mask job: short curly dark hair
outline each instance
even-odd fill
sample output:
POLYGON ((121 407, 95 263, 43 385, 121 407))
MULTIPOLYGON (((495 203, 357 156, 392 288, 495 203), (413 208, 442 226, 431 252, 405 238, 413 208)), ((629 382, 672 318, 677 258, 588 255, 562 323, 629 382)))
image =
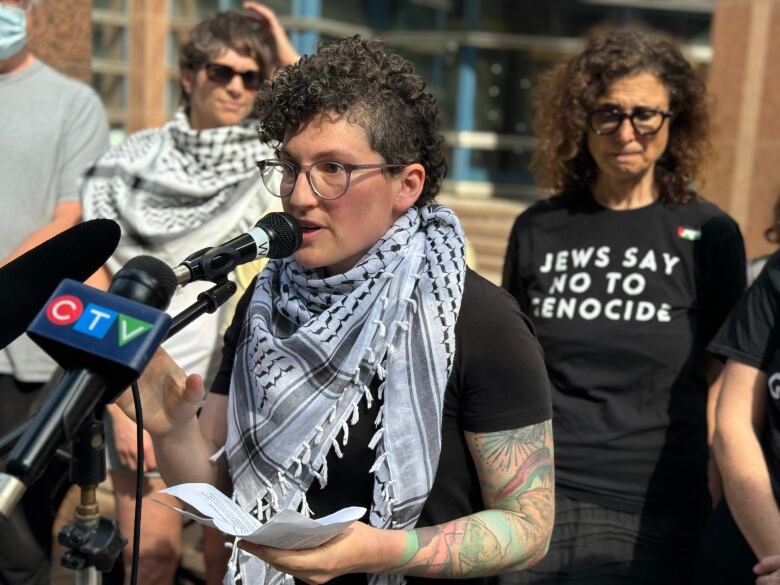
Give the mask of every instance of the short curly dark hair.
MULTIPOLYGON (((288 129, 296 129, 316 114, 330 112, 342 115, 365 131, 371 148, 380 154, 388 164, 421 163, 425 169, 425 180, 421 194, 415 205, 421 207, 434 200, 447 170, 443 137, 439 132, 440 118, 437 102, 409 61, 398 55, 388 53, 381 41, 364 39, 354 36, 323 45, 312 55, 302 57, 296 64, 283 68, 263 85, 256 98, 259 139, 270 144, 281 144, 288 129)), ((389 168, 386 172, 400 172, 389 168)))
POLYGON ((696 197, 690 183, 700 176, 711 151, 709 119, 705 86, 674 42, 656 33, 635 29, 601 31, 591 38, 582 52, 541 77, 535 95, 536 114, 534 124, 537 141, 531 166, 540 187, 560 191, 581 190, 591 185, 596 178, 598 169, 587 147, 587 116, 615 80, 636 74, 647 73, 656 75, 669 91, 671 112, 668 146, 655 167, 655 178, 659 188, 659 198, 663 201, 684 203, 696 197))
MULTIPOLYGON (((275 62, 273 40, 259 21, 236 12, 220 12, 198 23, 190 32, 187 39, 179 50, 179 71, 190 71, 194 73, 220 54, 223 50, 231 49, 242 55, 248 56, 256 62, 262 76, 267 79, 279 64, 275 62)), ((189 97, 182 89, 181 93, 184 106, 188 107, 189 97)))

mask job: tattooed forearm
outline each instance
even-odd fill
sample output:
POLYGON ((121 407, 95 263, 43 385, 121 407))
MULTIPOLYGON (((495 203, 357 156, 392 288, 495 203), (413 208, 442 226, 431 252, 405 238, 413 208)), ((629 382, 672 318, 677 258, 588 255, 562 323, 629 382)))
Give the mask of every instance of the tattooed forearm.
POLYGON ((485 507, 484 511, 437 526, 418 529, 408 534, 405 553, 393 572, 432 577, 472 577, 519 569, 534 563, 545 555, 552 527, 554 512, 553 483, 553 452, 551 422, 547 422, 503 432, 466 435, 480 479, 485 507))

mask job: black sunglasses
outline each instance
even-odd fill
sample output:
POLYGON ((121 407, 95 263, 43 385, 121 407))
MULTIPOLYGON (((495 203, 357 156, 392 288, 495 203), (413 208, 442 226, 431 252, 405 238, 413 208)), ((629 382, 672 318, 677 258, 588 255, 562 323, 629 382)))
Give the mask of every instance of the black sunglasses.
POLYGON ((236 75, 240 76, 245 88, 251 90, 258 90, 262 83, 263 77, 260 71, 252 71, 238 72, 231 67, 226 65, 213 63, 207 63, 204 68, 208 79, 212 82, 216 84, 225 86, 229 84, 236 75))

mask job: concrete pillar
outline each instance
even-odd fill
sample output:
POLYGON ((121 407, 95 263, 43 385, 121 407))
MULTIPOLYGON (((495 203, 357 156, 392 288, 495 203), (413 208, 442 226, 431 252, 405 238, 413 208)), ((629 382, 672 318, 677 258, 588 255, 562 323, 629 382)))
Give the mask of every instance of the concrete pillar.
POLYGON ((32 12, 30 31, 30 45, 35 55, 54 68, 69 76, 80 79, 88 83, 91 79, 91 57, 92 47, 91 24, 91 0, 46 0, 32 12))
POLYGON ((713 97, 714 144, 716 155, 703 189, 704 194, 733 216, 739 223, 745 238, 748 256, 753 257, 770 252, 775 248, 764 239, 763 231, 772 224, 772 208, 780 192, 780 84, 780 34, 780 0, 719 0, 714 13, 712 33, 713 58, 709 72, 708 85, 713 97))

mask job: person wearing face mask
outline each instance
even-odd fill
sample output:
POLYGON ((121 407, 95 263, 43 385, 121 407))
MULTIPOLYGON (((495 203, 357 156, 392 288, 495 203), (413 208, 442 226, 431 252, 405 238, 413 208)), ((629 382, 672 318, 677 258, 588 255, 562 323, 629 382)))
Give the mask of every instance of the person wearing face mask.
MULTIPOLYGON (((36 58, 28 45, 28 28, 36 14, 46 9, 40 0, 0 0, 0 178, 0 198, 3 220, 0 232, 0 266, 78 222, 81 214, 77 185, 83 173, 109 147, 107 120, 98 96, 85 84, 63 76, 36 58)), ((46 584, 48 576, 51 525, 61 490, 56 486, 67 484, 67 474, 55 463, 44 478, 32 486, 10 522, 0 526, 0 584, 46 584)), ((55 370, 55 363, 24 335, 0 351, 0 435, 28 417, 45 394, 44 386, 55 370)))
MULTIPOLYGON (((107 218, 119 221, 123 233, 118 249, 107 264, 103 286, 107 286, 110 275, 135 256, 148 253, 174 266, 191 253, 208 245, 215 245, 248 230, 269 208, 274 200, 259 179, 255 162, 272 154, 270 148, 257 140, 254 119, 250 116, 259 86, 280 66, 296 61, 298 57, 273 12, 258 3, 245 3, 245 12, 221 12, 197 24, 180 50, 179 61, 183 105, 164 127, 137 132, 104 155, 86 174, 81 193, 84 219, 107 218)), ((181 521, 175 512, 150 501, 144 504, 140 550, 139 583, 167 585, 173 581, 180 552, 181 521)), ((107 421, 108 449, 120 531, 126 536, 132 535, 136 460, 136 426, 128 417, 109 406, 107 421)), ((164 346, 191 371, 206 375, 219 338, 219 330, 225 311, 225 307, 212 314, 202 316, 164 346)), ((165 485, 157 472, 153 446, 146 436, 144 497, 166 498, 155 493, 165 485)), ((173 316, 196 301, 197 296, 213 284, 197 281, 177 291, 168 310, 173 316)), ((206 565, 210 583, 217 582, 212 569, 219 561, 210 562, 211 555, 225 557, 222 541, 206 545, 206 565)), ((124 548, 125 576, 129 579, 132 545, 124 548)), ((206 531, 206 541, 212 543, 213 533, 206 531)))

